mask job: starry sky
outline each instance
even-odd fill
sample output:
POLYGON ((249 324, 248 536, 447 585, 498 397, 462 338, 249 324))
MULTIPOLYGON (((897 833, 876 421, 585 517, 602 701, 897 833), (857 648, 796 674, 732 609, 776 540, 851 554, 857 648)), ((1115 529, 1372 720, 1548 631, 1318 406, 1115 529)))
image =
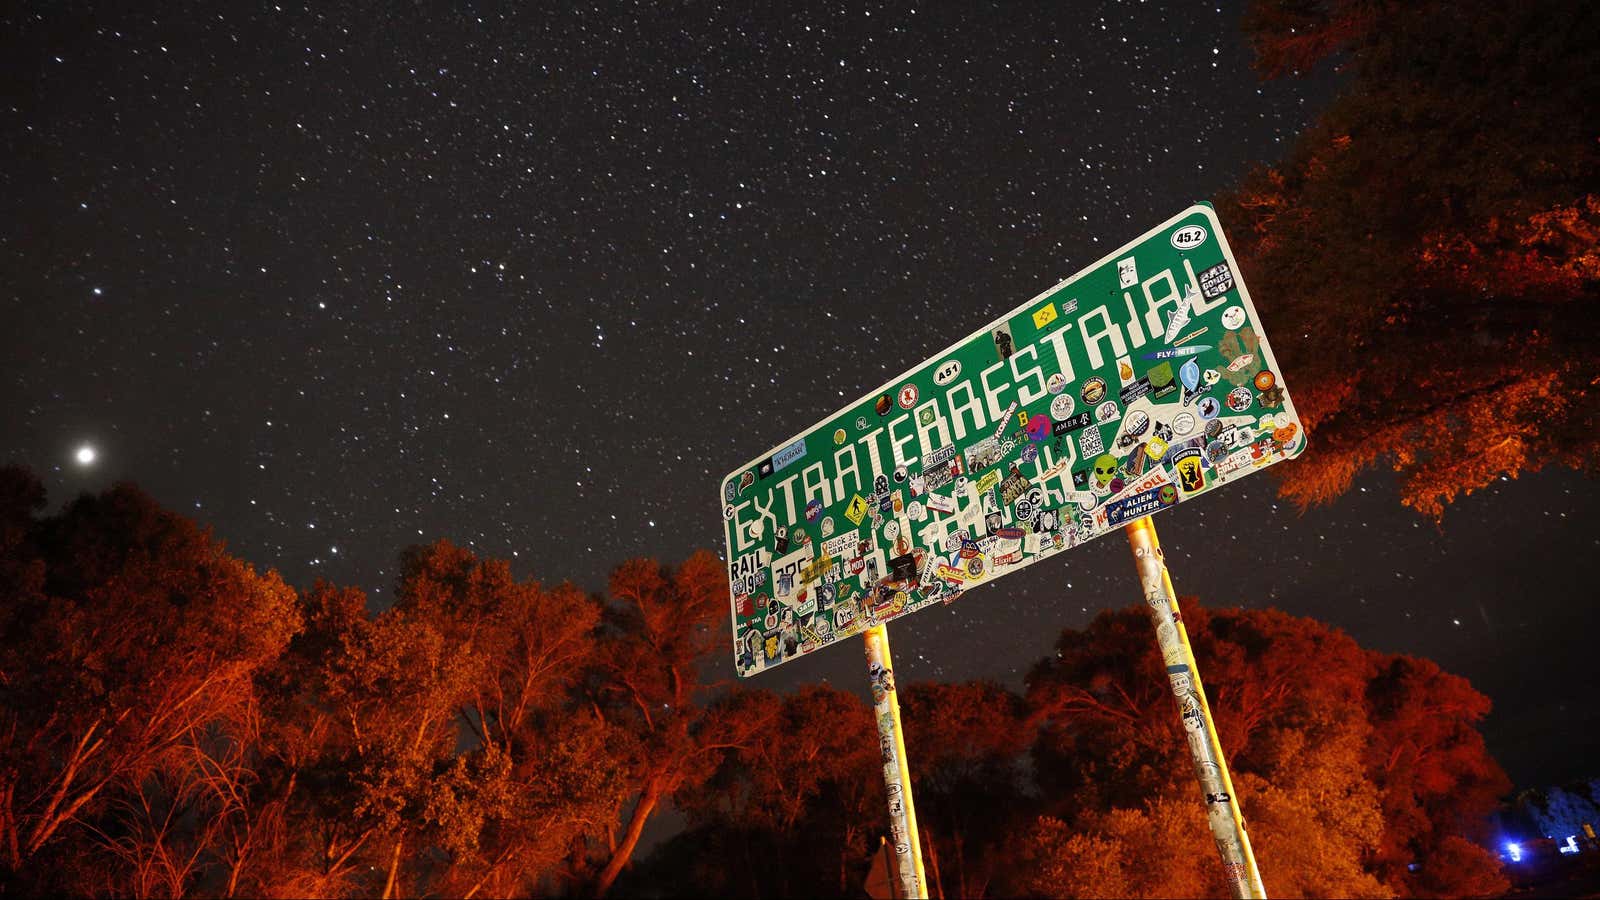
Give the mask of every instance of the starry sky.
MULTIPOLYGON (((130 478, 167 505, 213 527, 237 554, 304 587, 317 577, 365 588, 381 604, 401 546, 444 537, 512 562, 519 574, 600 589, 611 566, 632 555, 674 559, 721 542, 719 477, 1190 204, 1228 189, 1253 165, 1274 162, 1344 84, 1333 69, 1264 84, 1250 71, 1236 5, 1125 3, 886 6, 609 5, 558 13, 531 5, 209 4, 183 12, 59 3, 0 11, 0 459, 32 466, 59 500, 130 478)), ((1600 714, 1586 695, 1590 586, 1578 562, 1596 552, 1600 490, 1572 473, 1552 471, 1501 484, 1457 503, 1438 526, 1403 509, 1383 472, 1363 476, 1344 500, 1304 514, 1275 500, 1273 476, 1263 474, 1158 519, 1178 589, 1211 605, 1271 606, 1338 625, 1368 647, 1431 656, 1493 697, 1490 745, 1520 787, 1594 774, 1600 714)), ((995 678, 1015 686, 1062 629, 1139 598, 1129 554, 1109 537, 894 625, 901 678, 995 678)), ((848 645, 796 661, 758 680, 775 690, 822 680, 865 691, 859 651, 848 645)), ((1254 297, 1273 340, 1272 297, 1254 297)))

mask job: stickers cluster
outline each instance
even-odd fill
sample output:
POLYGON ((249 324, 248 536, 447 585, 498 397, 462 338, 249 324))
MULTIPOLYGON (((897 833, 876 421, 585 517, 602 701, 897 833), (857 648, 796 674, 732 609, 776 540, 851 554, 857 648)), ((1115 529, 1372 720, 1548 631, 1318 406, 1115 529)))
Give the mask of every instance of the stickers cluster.
POLYGON ((753 674, 924 606, 952 603, 964 592, 1304 450, 1304 434, 1210 207, 1194 207, 762 458, 728 476, 721 497, 727 534, 734 654, 740 675, 753 674))

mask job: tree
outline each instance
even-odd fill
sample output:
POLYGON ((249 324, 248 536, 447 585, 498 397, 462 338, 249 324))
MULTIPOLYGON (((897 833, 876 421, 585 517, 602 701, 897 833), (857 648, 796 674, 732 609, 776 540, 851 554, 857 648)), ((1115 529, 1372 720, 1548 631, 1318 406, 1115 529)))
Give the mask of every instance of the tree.
MULTIPOLYGON (((1464 842, 1487 817, 1507 781, 1487 753, 1475 727, 1487 710, 1487 699, 1427 661, 1362 650, 1350 637, 1319 623, 1270 610, 1207 610, 1188 600, 1185 619, 1254 843, 1263 862, 1263 877, 1274 895, 1384 896, 1429 889, 1424 880, 1410 877, 1406 864, 1438 853, 1470 864, 1475 873, 1498 871, 1492 857, 1464 842)), ((1019 833, 1026 863, 1016 869, 1015 891, 1055 893, 1126 891, 1134 895, 1201 894, 1222 890, 1203 809, 1144 607, 1101 613, 1084 631, 1064 630, 1055 656, 1029 672, 1027 701, 1039 732, 1032 751, 1046 814, 1019 833), (1151 833, 1178 843, 1164 850, 1151 843, 1151 833), (1142 862, 1119 869, 1103 856, 1142 862)))
POLYGON ((551 892, 574 877, 564 868, 572 846, 608 833, 621 802, 622 760, 612 744, 623 737, 582 701, 583 672, 595 662, 600 604, 568 584, 552 589, 514 579, 504 561, 486 560, 444 541, 403 551, 395 604, 371 617, 361 592, 318 584, 306 597, 308 626, 275 670, 274 724, 265 749, 290 800, 288 827, 274 863, 260 866, 260 891, 282 895, 362 892, 508 896, 551 892))
POLYGON ((163 510, 132 485, 121 484, 99 495, 79 497, 55 517, 32 518, 45 496, 35 480, 19 469, 0 470, 0 578, 7 593, 0 601, 0 856, 12 879, 36 889, 109 890, 121 893, 182 892, 199 876, 207 847, 200 838, 178 838, 173 827, 184 814, 213 817, 205 787, 220 749, 248 736, 255 710, 254 676, 275 659, 302 624, 293 592, 272 572, 259 574, 190 521, 163 510))
POLYGON ((834 896, 857 891, 884 821, 885 800, 881 757, 870 708, 856 695, 823 686, 809 686, 782 698, 763 691, 738 691, 721 698, 714 706, 757 727, 759 738, 723 755, 718 766, 703 783, 683 786, 672 799, 690 822, 684 834, 656 852, 629 885, 630 892, 646 885, 673 897, 688 894, 755 896, 834 896))
POLYGON ((984 897, 1001 872, 1009 866, 1008 834, 1027 820, 1036 803, 1027 778, 1024 754, 1032 739, 1022 698, 992 682, 945 683, 925 682, 902 687, 900 697, 908 734, 907 750, 928 878, 939 893, 954 897, 984 897))
MULTIPOLYGON (((1471 851, 1454 840, 1466 837, 1481 840, 1489 838, 1487 823, 1502 796, 1510 790, 1510 781, 1488 752, 1477 726, 1490 711, 1489 701, 1464 679, 1445 672, 1430 660, 1401 655, 1370 653, 1374 673, 1366 689, 1368 715, 1374 734, 1367 751, 1366 765, 1382 796, 1385 829, 1382 844, 1373 865, 1390 884, 1410 884, 1413 890, 1422 891, 1425 882, 1444 890, 1440 878, 1450 871, 1435 865, 1418 878, 1411 878, 1408 864, 1444 853, 1462 865, 1471 851)), ((1492 855, 1478 847, 1483 858, 1476 868, 1498 868, 1492 855)))
POLYGON ((1591 350, 1600 293, 1600 152, 1587 109, 1600 84, 1591 49, 1600 43, 1600 13, 1590 4, 1552 0, 1507 4, 1260 0, 1244 19, 1264 74, 1304 71, 1329 57, 1345 63, 1350 83, 1279 165, 1258 172, 1218 205, 1255 298, 1281 342, 1275 345, 1315 451, 1281 471, 1283 493, 1306 506, 1343 494, 1358 472, 1383 462, 1399 473, 1403 501, 1434 517, 1452 500, 1500 478, 1557 464, 1594 472, 1600 421, 1600 359, 1591 350))
POLYGON ((627 739, 621 753, 626 759, 633 798, 621 840, 610 844, 592 883, 597 896, 605 894, 632 856, 645 825, 663 799, 704 782, 714 772, 723 752, 744 746, 759 736, 759 725, 726 706, 701 707, 696 702, 713 686, 700 680, 702 662, 708 654, 725 646, 721 630, 726 611, 726 572, 714 555, 700 550, 673 572, 650 560, 634 559, 619 566, 611 576, 599 651, 587 684, 597 711, 627 739))
POLYGON ((466 896, 540 892, 541 881, 551 885, 572 876, 560 870, 573 844, 606 836, 622 801, 626 760, 609 746, 626 737, 582 700, 583 673, 599 663, 601 604, 568 583, 549 590, 534 582, 515 582, 505 561, 483 559, 443 541, 405 551, 396 606, 438 622, 457 652, 479 654, 483 662, 456 701, 456 719, 466 726, 471 747, 456 776, 458 785, 434 797, 434 818, 449 825, 449 864, 438 880, 442 892, 466 896))

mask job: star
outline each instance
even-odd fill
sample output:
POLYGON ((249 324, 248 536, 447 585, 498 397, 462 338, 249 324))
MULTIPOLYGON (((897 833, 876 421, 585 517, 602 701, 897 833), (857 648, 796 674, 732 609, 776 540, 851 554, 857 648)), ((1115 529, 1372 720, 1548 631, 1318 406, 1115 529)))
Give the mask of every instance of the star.
POLYGON ((98 454, 96 450, 92 445, 84 444, 77 449, 74 455, 76 462, 81 466, 88 466, 93 464, 97 459, 98 454))

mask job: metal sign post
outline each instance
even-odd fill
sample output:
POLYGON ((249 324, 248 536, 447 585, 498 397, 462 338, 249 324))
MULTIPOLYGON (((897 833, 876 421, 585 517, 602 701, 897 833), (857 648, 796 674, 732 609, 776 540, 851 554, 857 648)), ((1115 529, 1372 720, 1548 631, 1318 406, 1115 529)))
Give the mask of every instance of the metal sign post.
POLYGON ((880 623, 863 633, 869 677, 874 703, 874 716, 878 729, 891 828, 891 850, 899 883, 897 897, 926 899, 928 895, 912 796, 911 781, 905 753, 902 729, 886 627, 880 623))
POLYGON ((1152 520, 1147 515, 1124 526, 1133 552, 1147 606, 1176 703, 1206 807, 1208 822, 1235 898, 1265 898, 1266 895, 1212 716, 1208 705, 1172 583, 1152 520))

